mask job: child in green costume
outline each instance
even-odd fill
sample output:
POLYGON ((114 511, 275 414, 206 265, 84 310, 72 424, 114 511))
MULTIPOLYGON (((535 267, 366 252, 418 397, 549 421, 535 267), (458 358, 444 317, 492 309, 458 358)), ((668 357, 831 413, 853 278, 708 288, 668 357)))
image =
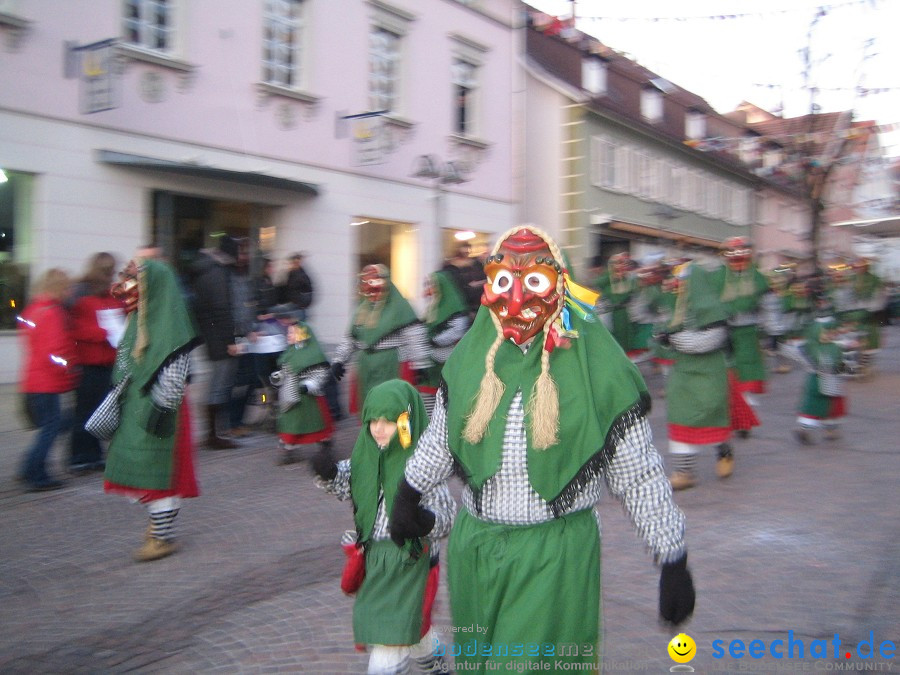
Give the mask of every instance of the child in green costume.
POLYGON ((434 652, 436 639, 430 625, 430 612, 437 586, 437 540, 448 535, 456 506, 444 480, 422 495, 422 509, 416 535, 408 540, 392 541, 386 506, 393 503, 403 477, 405 465, 427 424, 427 417, 421 396, 410 383, 395 379, 375 386, 366 397, 362 412, 362 427, 349 459, 334 463, 328 453, 317 454, 312 464, 318 476, 317 484, 342 500, 351 498, 354 506, 355 538, 365 557, 365 577, 355 593, 353 625, 355 643, 371 647, 368 673, 405 673, 411 657, 422 667, 440 672, 441 660, 434 652))

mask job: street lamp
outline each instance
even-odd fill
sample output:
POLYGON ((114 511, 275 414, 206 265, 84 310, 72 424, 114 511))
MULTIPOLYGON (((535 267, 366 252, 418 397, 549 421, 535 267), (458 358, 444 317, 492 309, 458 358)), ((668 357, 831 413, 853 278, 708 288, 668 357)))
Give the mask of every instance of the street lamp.
POLYGON ((434 197, 434 234, 426 234, 426 240, 431 239, 433 243, 426 245, 426 250, 441 251, 440 255, 443 256, 441 238, 446 219, 445 209, 446 205, 445 193, 447 185, 457 185, 467 181, 468 168, 465 164, 455 161, 444 161, 435 154, 425 154, 417 157, 413 166, 412 176, 433 181, 434 197), (439 241, 434 241, 433 237, 437 237, 439 241))
POLYGON ((448 185, 457 185, 467 181, 468 167, 463 163, 455 161, 443 161, 435 154, 425 154, 417 157, 413 166, 412 177, 427 179, 433 181, 435 213, 434 220, 436 233, 440 233, 445 223, 445 201, 444 194, 448 185))

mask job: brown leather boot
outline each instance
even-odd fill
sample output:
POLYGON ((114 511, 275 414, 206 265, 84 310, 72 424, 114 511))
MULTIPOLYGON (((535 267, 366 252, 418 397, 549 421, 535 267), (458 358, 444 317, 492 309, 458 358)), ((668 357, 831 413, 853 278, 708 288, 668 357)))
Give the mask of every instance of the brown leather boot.
POLYGON ((218 413, 221 406, 213 405, 206 405, 208 432, 206 444, 207 448, 213 450, 234 449, 238 446, 230 440, 218 435, 217 422, 218 413))

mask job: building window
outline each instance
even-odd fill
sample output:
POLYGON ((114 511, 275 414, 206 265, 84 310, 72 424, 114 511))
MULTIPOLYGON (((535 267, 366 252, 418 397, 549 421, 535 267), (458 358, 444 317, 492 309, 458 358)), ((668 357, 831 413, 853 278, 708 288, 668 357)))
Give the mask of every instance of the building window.
POLYGON ((170 52, 174 49, 174 12, 172 0, 124 0, 123 37, 126 43, 153 51, 170 52))
POLYGON ((703 112, 695 110, 687 110, 685 118, 685 135, 687 139, 694 140, 702 139, 706 137, 706 116, 703 112))
POLYGON ((304 29, 303 22, 303 0, 266 0, 263 34, 263 81, 269 84, 289 88, 301 88, 303 73, 302 66, 304 29))
POLYGON ((418 229, 408 222, 383 220, 364 216, 357 216, 349 223, 356 231, 357 271, 370 264, 383 264, 391 270, 391 281, 405 298, 414 299, 421 295, 421 277, 419 269, 420 262, 418 229))
POLYGON ((615 181, 613 187, 618 190, 625 192, 631 192, 631 185, 630 181, 631 149, 626 146, 618 145, 615 149, 614 153, 615 173, 615 181))
POLYGON ((594 96, 600 96, 605 95, 607 84, 607 69, 606 62, 599 58, 589 57, 582 60, 582 88, 594 96))
POLYGON ((663 92, 655 87, 648 86, 642 89, 641 94, 641 115, 647 121, 653 123, 659 122, 663 117, 663 92))
POLYGON ((12 329, 16 327, 16 317, 27 305, 30 269, 32 192, 34 175, 13 171, 0 169, 0 329, 12 329))
POLYGON ((670 205, 682 208, 686 207, 686 194, 687 190, 686 181, 687 173, 685 168, 676 165, 672 169, 670 176, 670 181, 669 186, 670 190, 669 195, 669 201, 670 205))
POLYGON ((369 37, 368 105, 370 111, 386 111, 390 113, 400 112, 402 105, 402 92, 401 88, 403 39, 415 17, 411 12, 390 5, 383 0, 367 0, 373 11, 371 18, 369 37))
POLYGON ((615 187, 615 154, 616 146, 612 141, 606 138, 594 136, 591 140, 592 151, 592 173, 591 180, 592 184, 599 187, 610 188, 615 187))
POLYGON ((455 59, 453 63, 452 76, 452 82, 454 97, 454 132, 461 135, 472 135, 475 127, 475 112, 477 93, 477 73, 478 69, 476 65, 462 59, 455 59))
POLYGON ((374 26, 370 34, 369 55, 369 110, 382 110, 390 112, 395 111, 398 101, 399 91, 399 82, 400 36, 386 29, 374 26))

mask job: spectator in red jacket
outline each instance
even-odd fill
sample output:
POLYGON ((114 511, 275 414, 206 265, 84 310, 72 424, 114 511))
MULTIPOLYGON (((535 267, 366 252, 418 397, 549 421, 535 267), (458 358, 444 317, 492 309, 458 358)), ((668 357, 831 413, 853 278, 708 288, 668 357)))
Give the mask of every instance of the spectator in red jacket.
POLYGON ((20 381, 20 391, 25 395, 26 411, 37 429, 37 433, 22 462, 19 477, 30 491, 55 490, 64 484, 49 475, 46 464, 48 455, 57 436, 68 425, 61 409, 61 394, 74 389, 77 383, 74 341, 71 336, 63 303, 71 292, 71 281, 66 272, 56 267, 44 273, 35 285, 33 299, 18 319, 23 348, 25 353, 20 381))
POLYGON ((69 464, 69 473, 78 474, 104 469, 103 450, 100 440, 85 430, 84 425, 110 389, 112 368, 116 357, 116 348, 125 326, 124 304, 110 294, 116 267, 116 259, 111 253, 102 252, 93 255, 88 262, 87 270, 76 287, 76 298, 70 311, 72 337, 75 341, 76 359, 81 367, 81 375, 76 395, 73 431, 71 437, 69 464))

